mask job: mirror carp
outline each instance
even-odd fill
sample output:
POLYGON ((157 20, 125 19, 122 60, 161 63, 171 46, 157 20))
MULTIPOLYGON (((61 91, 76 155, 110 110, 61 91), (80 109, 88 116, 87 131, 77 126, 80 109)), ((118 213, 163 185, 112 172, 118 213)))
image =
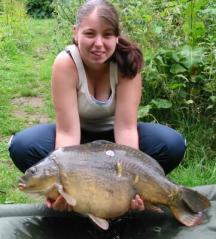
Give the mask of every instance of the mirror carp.
POLYGON ((54 199, 60 194, 64 197, 68 204, 70 204, 75 212, 89 216, 100 228, 106 230, 110 227, 107 219, 111 219, 122 216, 130 210, 131 202, 132 198, 138 193, 144 201, 145 209, 157 210, 159 205, 165 205, 171 210, 176 219, 186 226, 191 227, 202 223, 202 211, 211 206, 209 200, 203 195, 191 189, 175 184, 168 179, 158 162, 148 155, 140 151, 127 146, 117 144, 102 140, 98 140, 90 143, 60 148, 54 151, 47 157, 27 170, 24 176, 20 178, 19 189, 25 192, 42 195, 48 198, 54 199))

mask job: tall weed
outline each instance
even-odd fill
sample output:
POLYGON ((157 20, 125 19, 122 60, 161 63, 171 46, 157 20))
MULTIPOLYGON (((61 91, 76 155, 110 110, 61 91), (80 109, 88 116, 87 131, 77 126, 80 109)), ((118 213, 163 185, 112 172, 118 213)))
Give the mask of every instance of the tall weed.
POLYGON ((13 57, 14 56, 18 53, 19 49, 25 49, 28 44, 27 37, 26 37, 28 32, 27 29, 25 21, 27 17, 24 4, 22 2, 15 0, 1 0, 0 3, 0 55, 3 56, 9 56, 13 57))

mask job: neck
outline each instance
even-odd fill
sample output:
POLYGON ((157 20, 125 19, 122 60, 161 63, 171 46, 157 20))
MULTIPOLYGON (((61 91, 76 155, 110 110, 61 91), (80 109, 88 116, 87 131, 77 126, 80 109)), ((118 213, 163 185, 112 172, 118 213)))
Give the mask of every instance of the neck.
POLYGON ((109 63, 105 63, 100 65, 92 66, 90 66, 84 63, 84 67, 85 69, 87 74, 90 75, 94 75, 103 74, 109 70, 109 63))

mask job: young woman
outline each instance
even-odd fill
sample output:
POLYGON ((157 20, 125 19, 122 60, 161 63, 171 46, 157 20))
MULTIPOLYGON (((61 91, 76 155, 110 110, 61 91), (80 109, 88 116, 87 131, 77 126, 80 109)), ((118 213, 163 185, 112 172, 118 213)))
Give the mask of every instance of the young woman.
MULTIPOLYGON (((88 0, 80 9, 77 16, 76 24, 73 30, 73 44, 69 46, 57 56, 53 64, 52 83, 52 92, 54 105, 56 113, 56 124, 42 124, 24 130, 14 135, 9 148, 10 155, 16 166, 23 172, 28 168, 46 156, 56 148, 88 142, 99 139, 103 139, 130 146, 141 150, 150 155, 158 161, 164 169, 167 174, 178 165, 182 159, 185 151, 185 145, 184 140, 181 135, 172 129, 159 124, 137 122, 137 111, 140 101, 141 95, 142 79, 140 73, 143 63, 142 53, 136 45, 122 37, 119 25, 118 15, 114 7, 108 1, 102 0, 88 0)), ((65 202, 60 196, 55 202, 48 202, 48 205, 60 210, 68 208, 65 202)), ((137 196, 132 202, 132 208, 136 208, 143 209, 143 201, 137 196)))

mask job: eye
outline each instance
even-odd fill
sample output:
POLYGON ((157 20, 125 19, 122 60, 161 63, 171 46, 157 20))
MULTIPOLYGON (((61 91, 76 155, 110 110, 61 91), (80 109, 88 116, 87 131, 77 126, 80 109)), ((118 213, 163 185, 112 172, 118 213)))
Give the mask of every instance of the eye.
POLYGON ((36 167, 32 167, 34 168, 30 168, 29 170, 32 175, 34 175, 37 171, 36 167))
POLYGON ((104 37, 108 37, 106 38, 114 36, 114 33, 112 32, 106 32, 104 35, 104 37))
POLYGON ((88 37, 94 37, 94 32, 85 32, 84 35, 88 37))

